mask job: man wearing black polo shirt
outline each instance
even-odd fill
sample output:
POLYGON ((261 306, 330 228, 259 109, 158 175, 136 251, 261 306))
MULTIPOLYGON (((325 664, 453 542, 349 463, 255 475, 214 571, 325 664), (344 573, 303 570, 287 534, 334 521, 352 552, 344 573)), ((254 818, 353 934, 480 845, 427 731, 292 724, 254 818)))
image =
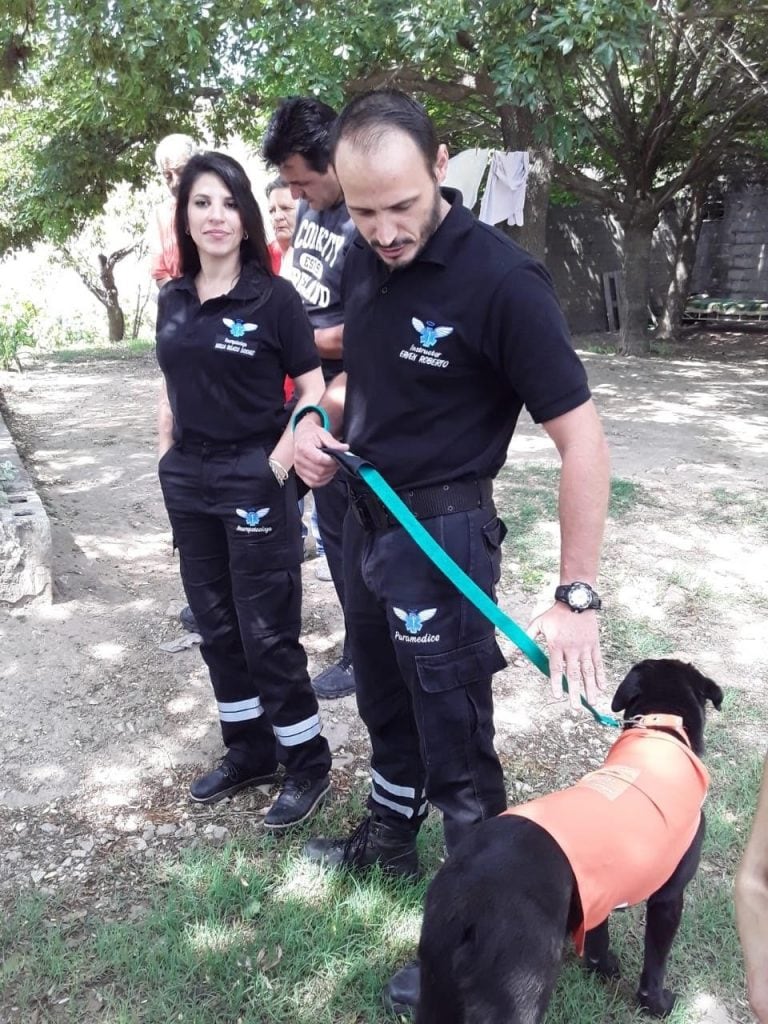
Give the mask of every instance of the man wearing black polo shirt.
MULTIPOLYGON (((402 93, 381 92, 358 97, 340 114, 332 138, 333 163, 360 236, 350 248, 344 278, 346 372, 327 388, 319 412, 306 413, 296 425, 296 465, 312 487, 331 479, 337 464, 320 446, 344 448, 333 435, 343 436, 353 452, 375 464, 445 550, 491 595, 500 576, 500 546, 505 531, 493 505, 491 482, 505 463, 508 445, 523 404, 554 441, 562 460, 560 490, 561 584, 583 583, 572 596, 569 585, 531 627, 548 645, 553 697, 559 697, 563 669, 571 682, 570 705, 578 707, 580 689, 591 702, 605 683, 598 641, 596 579, 609 490, 609 460, 601 426, 546 270, 501 233, 474 220, 455 191, 439 189, 449 158, 423 108, 402 93)), ((452 587, 361 484, 345 527, 346 609, 357 680, 358 705, 372 743, 372 783, 367 817, 349 840, 314 839, 305 848, 310 859, 359 869, 378 862, 385 870, 410 876, 417 871, 416 835, 430 802, 442 811, 448 853, 476 823, 506 809, 505 785, 493 742, 492 675, 506 665, 490 623, 452 587)), ((409 967, 390 982, 389 1000, 396 1008, 414 1003, 418 971, 409 967)))
MULTIPOLYGON (((312 326, 327 385, 342 371, 344 315, 340 294, 342 272, 347 250, 355 229, 346 207, 340 185, 330 161, 328 134, 337 114, 331 107, 311 97, 291 97, 280 104, 271 118, 262 145, 262 154, 267 163, 275 167, 299 203, 293 240, 293 282, 300 294, 312 326)), ((313 490, 319 529, 328 565, 341 607, 345 609, 344 578, 342 559, 342 527, 348 504, 347 487, 343 480, 336 478, 313 490)), ((342 697, 354 692, 355 683, 346 630, 341 659, 317 675, 311 682, 318 697, 328 699, 342 697)))

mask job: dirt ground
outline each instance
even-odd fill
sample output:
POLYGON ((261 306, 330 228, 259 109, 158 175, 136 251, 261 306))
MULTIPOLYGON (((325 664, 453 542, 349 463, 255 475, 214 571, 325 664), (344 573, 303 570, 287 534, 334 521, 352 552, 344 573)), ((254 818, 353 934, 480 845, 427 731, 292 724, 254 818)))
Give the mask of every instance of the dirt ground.
MULTIPOLYGON (((96 887, 99 868, 113 851, 149 858, 196 841, 222 842, 245 816, 255 821, 268 803, 267 793, 247 793, 214 809, 189 808, 185 794, 194 773, 222 752, 212 693, 196 648, 168 654, 159 644, 184 636, 175 618, 183 598, 155 471, 153 412, 158 373, 151 357, 124 361, 55 365, 40 358, 23 374, 0 374, 10 427, 52 519, 56 599, 50 607, 0 609, 0 733, 3 737, 0 791, 0 899, 28 885, 50 890, 75 878, 96 887)), ((666 626, 674 638, 675 650, 724 683, 736 681, 746 695, 759 693, 766 677, 765 613, 768 606, 766 534, 752 524, 732 531, 722 505, 735 494, 742 509, 764 509, 768 474, 768 341, 767 335, 697 335, 658 358, 642 361, 584 353, 595 397, 604 418, 616 476, 641 485, 648 499, 637 512, 609 524, 602 591, 611 607, 666 626), (709 595, 710 616, 691 610, 686 573, 709 595)), ((578 767, 596 764, 610 737, 585 715, 575 717, 550 702, 539 676, 505 643, 511 667, 497 678, 499 743, 520 792, 529 790, 525 766, 549 773, 552 786, 578 767)), ((338 657, 341 621, 331 584, 317 581, 311 559, 305 563, 305 642, 313 673, 338 657)), ((366 740, 351 697, 321 707, 340 788, 365 774, 366 740)), ((534 462, 555 465, 554 451, 544 433, 525 420, 512 442, 509 467, 534 462)), ((533 595, 519 586, 510 549, 500 597, 505 610, 524 625, 550 584, 533 595)), ((608 663, 612 687, 630 666, 608 663)))

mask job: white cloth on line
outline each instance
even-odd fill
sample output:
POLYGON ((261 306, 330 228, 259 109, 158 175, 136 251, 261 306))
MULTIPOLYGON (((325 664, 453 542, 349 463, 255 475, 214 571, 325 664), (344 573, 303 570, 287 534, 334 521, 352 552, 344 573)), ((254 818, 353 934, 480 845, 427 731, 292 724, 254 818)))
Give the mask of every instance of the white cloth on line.
POLYGON ((475 148, 464 151, 449 159, 446 176, 443 184, 449 187, 457 189, 461 192, 464 205, 471 210, 475 205, 479 188, 486 168, 491 150, 475 148))
POLYGON ((504 220, 510 225, 522 226, 524 222, 523 216, 529 164, 529 156, 527 151, 515 151, 505 153, 493 152, 486 188, 481 203, 479 219, 487 224, 496 224, 504 220))

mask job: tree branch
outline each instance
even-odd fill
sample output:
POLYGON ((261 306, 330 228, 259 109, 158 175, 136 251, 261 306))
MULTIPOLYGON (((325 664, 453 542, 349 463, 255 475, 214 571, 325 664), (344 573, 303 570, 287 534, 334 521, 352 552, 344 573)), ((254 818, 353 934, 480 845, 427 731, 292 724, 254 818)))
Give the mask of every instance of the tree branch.
POLYGON ((467 80, 473 77, 457 70, 457 76, 466 80, 462 82, 426 77, 419 68, 411 66, 403 66, 397 68, 376 70, 350 81, 346 84, 346 91, 352 95, 374 89, 385 87, 396 87, 406 91, 422 92, 447 102, 458 103, 478 94, 477 84, 467 80))
POLYGON ((106 260, 106 265, 110 270, 119 262, 126 257, 137 248, 138 243, 134 243, 134 244, 118 250, 109 255, 106 260))
POLYGON ((106 306, 108 304, 106 292, 94 282, 86 271, 82 270, 78 262, 68 249, 62 246, 60 250, 64 258, 65 264, 75 271, 87 288, 97 299, 101 303, 106 306))
POLYGON ((598 182, 579 171, 561 164, 556 164, 553 170, 553 178, 563 187, 583 197, 597 202, 601 205, 619 213, 626 209, 626 205, 611 192, 598 182))

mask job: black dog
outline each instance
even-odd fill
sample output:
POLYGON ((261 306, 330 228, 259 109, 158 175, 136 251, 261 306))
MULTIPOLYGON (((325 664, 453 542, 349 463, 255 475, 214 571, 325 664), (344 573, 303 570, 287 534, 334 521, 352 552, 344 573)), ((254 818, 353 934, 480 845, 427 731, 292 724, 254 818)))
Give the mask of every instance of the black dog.
MULTIPOLYGON (((664 873, 649 890, 633 896, 628 903, 647 899, 645 958, 638 993, 640 1004, 656 1017, 668 1014, 676 997, 663 986, 667 958, 681 919, 684 889, 697 871, 704 833, 704 818, 698 811, 709 777, 694 755, 702 752, 706 699, 719 709, 723 698, 721 689, 692 666, 676 660, 648 660, 633 667, 615 694, 611 709, 624 712, 625 728, 601 771, 590 775, 574 787, 480 824, 441 868, 428 890, 419 951, 421 974, 416 1024, 535 1024, 543 1019, 560 967, 566 935, 588 925, 584 946, 584 966, 607 978, 618 977, 618 960, 609 948, 608 914, 622 899, 591 910, 582 906, 581 891, 602 888, 606 877, 618 874, 620 889, 632 861, 655 864, 664 873), (632 752, 652 761, 657 789, 674 793, 688 786, 690 775, 702 788, 686 801, 688 825, 678 853, 673 843, 661 843, 666 849, 642 850, 653 830, 613 828, 607 831, 630 836, 618 852, 605 851, 601 839, 589 883, 578 884, 570 861, 552 835, 534 820, 537 806, 548 801, 586 797, 615 820, 619 798, 649 803, 644 777, 632 766, 632 752)), ((576 812, 580 835, 594 831, 593 815, 576 812)), ((616 899, 611 889, 605 899, 616 899)))

